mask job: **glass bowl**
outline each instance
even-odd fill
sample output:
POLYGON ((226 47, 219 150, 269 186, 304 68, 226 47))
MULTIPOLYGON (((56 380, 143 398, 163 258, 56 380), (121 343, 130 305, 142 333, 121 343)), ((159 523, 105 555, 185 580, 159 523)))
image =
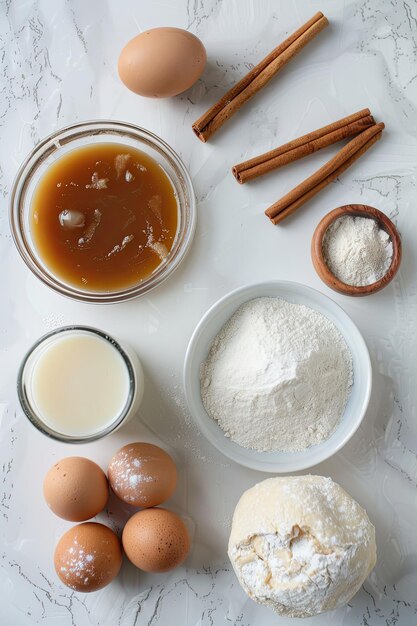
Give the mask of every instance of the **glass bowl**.
POLYGON ((59 293, 76 300, 91 303, 117 303, 145 294, 163 282, 179 265, 190 246, 196 226, 196 206, 194 192, 190 176, 178 155, 161 139, 151 132, 134 125, 117 121, 88 121, 69 126, 50 135, 38 144, 27 157, 18 171, 11 191, 10 208, 10 221, 12 234, 18 251, 29 268, 41 281, 59 293), (178 227, 174 243, 166 259, 145 279, 132 286, 112 291, 93 291, 73 286, 54 274, 43 261, 36 248, 30 228, 31 202, 38 182, 53 162, 74 149, 95 143, 121 143, 141 150, 154 159, 163 169, 171 181, 178 203, 178 227))

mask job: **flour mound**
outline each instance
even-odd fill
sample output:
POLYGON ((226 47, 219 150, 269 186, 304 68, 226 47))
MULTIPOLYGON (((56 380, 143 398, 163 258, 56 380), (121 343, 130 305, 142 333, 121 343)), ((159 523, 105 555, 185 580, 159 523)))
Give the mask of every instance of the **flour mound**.
POLYGON ((206 410, 229 438, 244 447, 264 451, 290 451, 303 450, 328 438, 333 432, 345 409, 353 379, 351 354, 341 333, 331 321, 313 309, 275 297, 262 297, 243 304, 225 325, 214 340, 207 358, 201 367, 201 397, 206 410))

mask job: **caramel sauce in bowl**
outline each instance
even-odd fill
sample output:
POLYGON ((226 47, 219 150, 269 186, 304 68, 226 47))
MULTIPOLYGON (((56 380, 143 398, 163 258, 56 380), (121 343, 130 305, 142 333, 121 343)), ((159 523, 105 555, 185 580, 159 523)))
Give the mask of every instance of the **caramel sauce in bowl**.
POLYGON ((155 135, 141 128, 121 122, 95 121, 73 125, 55 133, 38 144, 22 165, 16 177, 11 194, 10 214, 11 228, 15 243, 23 259, 34 274, 55 291, 77 300, 93 303, 116 303, 142 295, 158 285, 176 269, 190 246, 196 225, 196 210, 194 193, 190 177, 182 162, 172 149, 155 135))

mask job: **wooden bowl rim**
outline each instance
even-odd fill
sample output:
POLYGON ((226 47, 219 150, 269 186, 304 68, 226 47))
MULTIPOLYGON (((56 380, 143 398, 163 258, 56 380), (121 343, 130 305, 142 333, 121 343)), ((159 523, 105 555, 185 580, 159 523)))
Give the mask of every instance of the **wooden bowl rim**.
POLYGON ((390 283, 398 271, 401 262, 402 252, 401 238, 396 227, 389 217, 379 210, 369 205, 357 204, 351 204, 337 207, 325 215, 317 225, 312 238, 311 249, 312 260, 316 271, 325 284, 334 290, 345 295, 356 296, 370 295, 382 289, 390 283), (393 252, 390 266, 386 273, 377 281, 369 285, 359 286, 348 285, 340 280, 330 271, 323 254, 323 239, 330 225, 340 218, 347 215, 352 216, 367 217, 376 220, 380 228, 386 231, 390 237, 393 247, 393 252))

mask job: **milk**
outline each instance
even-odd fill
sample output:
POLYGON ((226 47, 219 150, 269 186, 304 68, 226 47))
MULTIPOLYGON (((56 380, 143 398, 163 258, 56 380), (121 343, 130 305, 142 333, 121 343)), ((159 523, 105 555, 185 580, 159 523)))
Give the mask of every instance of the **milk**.
POLYGON ((87 330, 75 329, 64 331, 46 338, 33 352, 27 361, 25 368, 25 391, 32 411, 40 422, 44 423, 49 429, 70 437, 87 437, 99 433, 112 425, 130 406, 133 400, 131 396, 132 371, 119 351, 110 340, 87 330))

